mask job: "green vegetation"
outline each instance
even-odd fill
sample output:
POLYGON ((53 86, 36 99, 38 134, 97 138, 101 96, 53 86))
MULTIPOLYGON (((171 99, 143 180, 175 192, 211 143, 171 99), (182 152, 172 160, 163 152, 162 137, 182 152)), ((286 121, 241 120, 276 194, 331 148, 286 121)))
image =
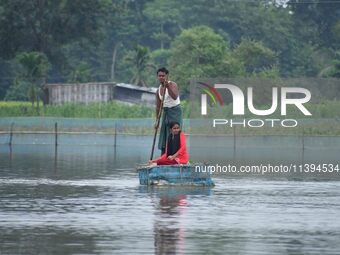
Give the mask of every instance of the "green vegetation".
MULTIPOLYGON (((153 107, 130 105, 113 101, 108 103, 75 104, 53 105, 46 105, 40 109, 40 114, 32 107, 30 102, 0 101, 0 117, 38 117, 75 118, 79 121, 78 126, 61 126, 59 131, 87 131, 115 132, 115 126, 114 124, 103 127, 99 124, 101 120, 106 119, 136 119, 155 118, 155 111, 153 107), (82 125, 85 123, 91 123, 93 124, 82 125), (79 118, 82 118, 83 122, 79 118)), ((262 128, 252 128, 248 127, 244 128, 236 125, 235 128, 221 125, 215 128, 211 128, 211 119, 207 122, 208 126, 195 125, 193 121, 184 127, 185 133, 204 135, 228 135, 233 136, 235 131, 235 135, 292 135, 296 136, 307 135, 340 135, 340 102, 336 101, 325 101, 318 104, 312 104, 308 105, 308 109, 314 113, 312 117, 303 119, 300 112, 288 108, 289 116, 298 120, 299 126, 296 128, 289 129, 281 127, 277 121, 274 128, 266 126, 262 128)), ((43 118, 32 118, 32 123, 28 126, 15 126, 15 131, 50 131, 54 129, 53 125, 47 126, 44 123, 43 118)), ((149 125, 145 126, 144 122, 140 126, 136 125, 129 126, 128 122, 123 127, 119 127, 118 132, 145 135, 152 135, 154 131, 149 125)), ((202 119, 199 105, 190 104, 186 100, 182 101, 183 113, 184 118, 194 120, 197 118, 202 119)), ((227 119, 231 118, 232 108, 231 104, 222 106, 209 107, 208 110, 214 112, 214 116, 217 118, 227 119)), ((278 119, 283 118, 276 113, 265 118, 271 119, 278 119)), ((244 117, 247 119, 256 118, 247 111, 244 117)), ((8 131, 8 127, 1 127, 0 131, 8 131)), ((244 118, 235 118, 232 119, 239 120, 244 118)))
POLYGON ((167 0, 110 1, 106 0, 67 0, 63 1, 45 0, 10 1, 0 1, 0 100, 26 100, 36 103, 43 99, 40 92, 41 85, 46 82, 74 82, 107 81, 132 82, 142 86, 156 86, 155 67, 164 66, 170 67, 171 79, 178 81, 183 97, 187 96, 189 82, 191 78, 212 77, 284 77, 339 77, 340 69, 340 35, 340 3, 336 1, 325 1, 314 0, 301 2, 297 0, 281 1, 264 0, 260 1, 221 1, 199 0, 195 1, 167 0))
MULTIPOLYGON (((60 105, 46 105, 40 109, 38 113, 35 108, 32 108, 30 102, 20 101, 0 101, 0 117, 23 117, 36 116, 55 117, 78 118, 150 118, 155 118, 155 111, 154 107, 143 106, 139 105, 131 105, 124 103, 113 101, 106 103, 75 104, 71 103, 60 105)), ((184 100, 181 102, 184 118, 190 118, 190 106, 188 101, 184 100)))
MULTIPOLYGON (((32 108, 30 102, 8 101, 0 101, 0 117, 22 117, 35 116, 75 118, 122 118, 126 119, 131 118, 155 118, 155 111, 154 107, 150 107, 137 105, 131 105, 115 101, 104 103, 77 104, 69 103, 61 105, 46 105, 42 107, 39 114, 34 108, 32 108)), ((340 119, 340 101, 324 101, 317 104, 309 104, 306 106, 313 114, 312 119, 340 119)), ((186 99, 181 102, 183 113, 183 117, 187 119, 190 118, 202 118, 200 105, 194 103, 190 104, 186 99)), ((216 118, 231 118, 232 114, 232 104, 227 105, 208 107, 208 112, 212 112, 216 118)), ((287 107, 287 113, 290 118, 299 118, 304 117, 298 109, 294 107, 287 107)), ((275 113, 265 117, 268 118, 283 118, 277 110, 275 113)), ((254 116, 247 110, 243 118, 259 118, 254 116)), ((267 107, 261 107, 264 109, 267 107)))
MULTIPOLYGON (((48 0, 0 1, 0 101, 0 117, 43 116, 47 117, 86 118, 154 118, 155 112, 154 107, 133 106, 116 102, 87 104, 45 105, 42 90, 44 83, 110 81, 133 83, 140 86, 157 86, 155 72, 157 67, 166 66, 170 71, 170 79, 176 81, 180 88, 184 118, 200 117, 200 106, 188 101, 188 96, 190 80, 200 78, 250 78, 254 77, 276 79, 297 77, 340 78, 340 2, 313 0, 301 2, 297 0, 281 1, 264 0, 260 1, 222 1, 200 0, 195 1, 167 0, 110 1, 106 0, 66 0, 62 1, 48 0)), ((307 107, 313 114, 312 119, 332 119, 336 120, 340 118, 339 88, 334 87, 325 98, 313 92, 316 100, 307 107)), ((333 123, 321 121, 322 125, 306 126, 293 132, 311 134, 340 134, 337 122, 333 123)), ((221 107, 214 106, 207 110, 219 112, 221 118, 231 118, 231 105, 225 105, 221 107)), ((260 109, 272 97, 262 86, 259 90, 263 100, 255 103, 260 109)), ((301 112, 288 108, 289 118, 301 119, 301 112)), ((244 133, 267 132, 265 128, 258 131, 243 129, 244 133)), ((267 118, 281 118, 277 113, 267 118)), ((246 113, 245 118, 252 118, 250 114, 246 113)), ((324 92, 321 83, 319 91, 324 92)))
POLYGON ((0 101, 0 117, 21 117, 36 116, 55 117, 78 118, 150 118, 154 116, 155 112, 154 108, 143 106, 132 105, 128 105, 123 103, 116 102, 102 103, 80 104, 70 104, 72 103, 61 105, 46 105, 40 109, 40 112, 37 112, 36 109, 32 108, 30 103, 26 102, 0 101))

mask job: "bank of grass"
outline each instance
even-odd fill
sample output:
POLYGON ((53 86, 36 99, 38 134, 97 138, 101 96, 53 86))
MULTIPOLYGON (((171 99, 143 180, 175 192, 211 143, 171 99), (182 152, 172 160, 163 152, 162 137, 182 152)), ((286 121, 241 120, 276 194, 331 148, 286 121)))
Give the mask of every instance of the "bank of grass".
MULTIPOLYGON (((300 110, 292 108, 294 111, 288 111, 289 118, 297 119, 299 123, 298 127, 294 128, 284 128, 277 124, 274 128, 266 126, 261 128, 240 127, 240 125, 233 128, 223 125, 213 129, 210 122, 209 127, 193 124, 183 128, 188 133, 206 135, 265 135, 278 134, 287 135, 340 135, 340 102, 336 101, 325 101, 317 104, 312 104, 307 107, 313 115, 302 119, 300 110)), ((113 101, 106 103, 76 104, 52 105, 40 106, 40 113, 28 102, 0 101, 0 117, 50 117, 100 119, 139 119, 150 118, 155 119, 155 108, 141 105, 129 105, 124 103, 113 101)), ((187 101, 182 101, 183 118, 193 120, 202 118, 200 111, 200 105, 191 104, 187 101)), ((229 105, 211 107, 208 112, 212 111, 215 118, 232 119, 232 106, 229 105)), ((130 126, 132 127, 124 126, 124 132, 140 134, 152 134, 154 130, 142 125, 140 127, 130 126)), ((259 119, 271 118, 284 119, 278 113, 274 116, 263 117, 259 119)), ((80 129, 84 131, 93 131, 94 128, 90 125, 89 130, 85 126, 80 129)), ((80 127, 69 127, 66 131, 77 131, 80 127)), ((114 127, 110 127, 102 131, 115 132, 114 127)), ((244 119, 250 119, 255 117, 246 113, 244 119)), ((38 125, 37 130, 42 129, 38 125)), ((30 127, 31 131, 35 127, 30 127)))
MULTIPOLYGON (((53 117, 76 118, 110 118, 114 119, 121 118, 155 118, 155 111, 154 107, 139 105, 132 105, 115 101, 111 101, 106 103, 92 103, 88 104, 74 103, 68 103, 61 105, 44 105, 40 104, 40 109, 38 112, 37 107, 33 108, 30 102, 6 101, 0 101, 0 117, 53 117)), ((312 114, 311 119, 340 119, 340 101, 335 101, 326 100, 315 104, 309 104, 307 108, 312 114)), ((190 118, 202 118, 200 105, 195 103, 192 104, 187 101, 182 101, 183 118, 189 119, 190 118)), ((214 118, 223 118, 227 119, 232 118, 232 105, 214 106, 207 110, 209 111, 214 118)), ((304 117, 298 109, 290 106, 287 110, 287 116, 290 118, 299 118, 304 117)), ((283 118, 278 110, 275 113, 269 116, 259 116, 262 118, 283 118)), ((258 118, 246 111, 245 115, 243 117, 247 119, 254 118, 258 118)))
POLYGON ((33 108, 30 102, 0 101, 0 117, 35 117, 39 116, 52 117, 79 118, 150 118, 154 116, 155 112, 154 108, 141 105, 129 105, 118 102, 99 103, 83 104, 79 104, 69 103, 61 105, 41 105, 38 112, 37 107, 33 108))
MULTIPOLYGON (((155 118, 155 108, 153 107, 141 105, 132 105, 115 101, 104 103, 92 103, 88 104, 72 103, 68 103, 61 105, 47 105, 43 106, 41 102, 39 112, 35 106, 33 109, 31 102, 5 101, 0 101, 0 117, 53 117, 76 118, 110 118, 114 119, 129 118, 155 118)), ((184 117, 189 118, 189 108, 187 102, 183 100, 182 104, 184 117)))

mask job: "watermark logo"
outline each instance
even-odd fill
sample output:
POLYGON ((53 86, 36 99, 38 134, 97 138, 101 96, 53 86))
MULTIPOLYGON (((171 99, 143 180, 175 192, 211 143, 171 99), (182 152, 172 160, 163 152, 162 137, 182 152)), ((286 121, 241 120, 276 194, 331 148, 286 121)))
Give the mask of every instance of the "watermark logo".
MULTIPOLYGON (((311 93, 308 89, 300 87, 271 87, 271 105, 266 108, 268 109, 257 109, 254 105, 254 98, 253 87, 246 87, 246 95, 238 86, 231 84, 217 84, 211 85, 201 82, 197 82, 203 87, 201 97, 201 115, 207 115, 207 94, 215 105, 217 105, 217 99, 221 106, 223 105, 222 96, 216 91, 219 89, 231 94, 232 98, 232 110, 233 116, 240 116, 245 115, 245 109, 246 105, 250 113, 257 116, 267 116, 276 112, 279 107, 281 116, 287 116, 287 105, 293 105, 305 116, 310 116, 313 114, 303 105, 310 101, 311 97, 311 93)), ((264 120, 258 119, 251 119, 249 123, 258 123, 247 125, 251 127, 262 127, 266 121, 270 121, 273 128, 275 121, 282 121, 279 119, 268 119, 264 120)), ((224 119, 214 119, 213 125, 214 127, 218 124, 224 124, 232 122, 233 120, 228 121, 224 119)), ((297 120, 293 119, 286 120, 283 120, 283 122, 291 122, 291 125, 284 125, 282 126, 293 127, 297 126, 297 120)), ((245 120, 238 124, 246 126, 246 120, 245 120)))
POLYGON ((224 104, 220 95, 213 86, 210 85, 202 82, 198 82, 199 84, 203 86, 202 91, 206 93, 201 95, 202 105, 202 111, 201 109, 202 115, 207 115, 207 96, 208 94, 214 104, 215 105, 217 105, 216 98, 221 106, 224 104))
MULTIPOLYGON (((201 94, 201 111, 202 115, 207 115, 207 93, 213 101, 216 106, 216 100, 214 94, 222 106, 223 104, 220 94, 215 89, 226 89, 231 93, 233 100, 233 115, 245 115, 245 97, 243 92, 240 88, 235 85, 229 84, 214 84, 214 86, 209 85, 202 82, 197 82, 200 84, 209 88, 209 90, 203 89, 206 94, 201 94)), ((303 104, 309 102, 311 98, 311 94, 309 90, 304 88, 294 87, 281 87, 281 115, 287 115, 287 105, 291 104, 296 106, 304 115, 308 116, 312 115, 306 108, 303 104), (289 98, 288 95, 290 94, 298 94, 303 95, 303 98, 289 98)), ((253 88, 248 86, 247 91, 247 105, 250 112, 256 115, 261 116, 269 115, 274 113, 277 109, 279 100, 278 99, 278 88, 273 86, 272 91, 272 104, 269 109, 263 110, 255 109, 253 101, 253 88)))

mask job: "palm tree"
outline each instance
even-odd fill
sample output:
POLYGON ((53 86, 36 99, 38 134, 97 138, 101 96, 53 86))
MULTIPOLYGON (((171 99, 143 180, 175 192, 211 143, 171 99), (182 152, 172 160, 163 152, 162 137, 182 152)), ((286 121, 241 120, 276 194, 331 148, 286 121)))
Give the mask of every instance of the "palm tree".
POLYGON ((22 67, 23 69, 21 73, 21 79, 29 83, 30 88, 28 92, 30 100, 32 104, 33 109, 35 101, 37 101, 37 109, 39 113, 39 93, 41 89, 41 85, 45 79, 49 68, 49 63, 47 58, 44 53, 38 52, 32 51, 34 52, 25 52, 20 54, 16 57, 18 62, 22 67))
POLYGON ((133 76, 130 81, 130 83, 135 84, 139 86, 146 86, 145 77, 144 79, 144 74, 147 68, 155 68, 155 66, 149 61, 151 60, 150 53, 148 48, 141 45, 137 45, 134 47, 134 51, 132 55, 132 56, 127 57, 127 60, 132 63, 135 70, 135 72, 133 76))

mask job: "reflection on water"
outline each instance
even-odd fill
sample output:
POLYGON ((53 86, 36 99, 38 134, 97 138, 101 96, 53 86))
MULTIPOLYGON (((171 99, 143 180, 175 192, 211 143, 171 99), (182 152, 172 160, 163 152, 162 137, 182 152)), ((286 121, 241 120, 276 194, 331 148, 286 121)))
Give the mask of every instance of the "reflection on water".
POLYGON ((285 176, 239 176, 215 175, 216 188, 184 187, 148 187, 140 186, 134 168, 136 164, 145 162, 149 155, 149 148, 117 147, 116 151, 111 146, 59 146, 57 152, 51 145, 14 145, 10 151, 9 146, 0 146, 0 254, 154 254, 332 254, 338 254, 340 249, 338 242, 340 235, 340 183, 334 179, 310 179, 285 176))
POLYGON ((186 196, 182 194, 174 195, 160 197, 159 201, 156 205, 156 219, 154 224, 155 242, 155 254, 170 254, 177 251, 179 254, 183 254, 184 252, 185 239, 184 226, 179 223, 178 218, 184 217, 186 200, 186 196), (163 218, 167 218, 172 219, 167 222, 162 222, 163 218))
POLYGON ((185 254, 186 249, 185 234, 186 231, 184 221, 186 214, 188 203, 188 196, 199 195, 209 196, 212 192, 212 188, 196 187, 147 187, 141 186, 138 190, 142 193, 149 193, 151 201, 155 208, 154 233, 154 238, 155 254, 185 254))

